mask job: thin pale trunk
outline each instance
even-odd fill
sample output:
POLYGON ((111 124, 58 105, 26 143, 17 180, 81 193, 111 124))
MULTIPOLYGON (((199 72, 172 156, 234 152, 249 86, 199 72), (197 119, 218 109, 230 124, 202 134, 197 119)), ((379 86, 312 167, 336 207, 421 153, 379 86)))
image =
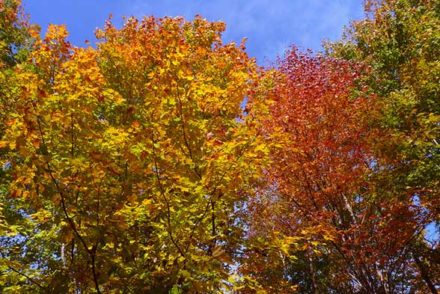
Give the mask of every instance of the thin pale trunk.
POLYGON ((350 214, 351 217, 353 222, 356 224, 357 224, 357 221, 353 210, 352 207, 349 202, 346 196, 342 192, 342 195, 344 202, 346 208, 350 214))

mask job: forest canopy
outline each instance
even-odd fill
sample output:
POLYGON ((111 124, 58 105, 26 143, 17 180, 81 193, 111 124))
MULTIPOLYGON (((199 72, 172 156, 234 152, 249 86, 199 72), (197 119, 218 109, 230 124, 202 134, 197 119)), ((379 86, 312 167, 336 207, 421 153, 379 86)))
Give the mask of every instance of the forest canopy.
POLYGON ((261 67, 246 51, 245 43, 223 42, 224 23, 208 21, 199 15, 190 21, 180 17, 127 18, 120 28, 109 20, 96 33, 97 43, 80 48, 68 42, 68 27, 50 25, 43 37, 38 26, 30 23, 19 0, 0 0, 0 293, 384 293, 437 293, 440 288, 440 241, 438 237, 440 218, 440 2, 427 0, 370 0, 365 2, 365 19, 351 23, 340 41, 326 43, 321 54, 300 51, 294 44, 271 67, 261 67))

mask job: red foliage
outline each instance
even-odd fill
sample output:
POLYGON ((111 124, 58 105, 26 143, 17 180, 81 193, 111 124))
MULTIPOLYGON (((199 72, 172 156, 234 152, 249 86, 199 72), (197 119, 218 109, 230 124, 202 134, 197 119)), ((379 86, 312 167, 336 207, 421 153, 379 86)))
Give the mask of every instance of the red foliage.
MULTIPOLYGON (((310 244, 317 244, 313 252, 308 245, 300 247, 311 264, 323 254, 329 258, 334 273, 335 285, 337 280, 354 281, 369 291, 380 291, 384 273, 403 260, 399 257, 406 253, 408 242, 420 228, 414 225, 421 214, 416 207, 411 207, 409 198, 401 202, 377 195, 371 178, 374 174, 373 142, 380 135, 369 125, 377 107, 375 97, 366 94, 359 80, 363 67, 346 61, 302 53, 293 48, 280 63, 272 88, 265 90, 264 95, 272 101, 268 115, 263 120, 263 131, 270 142, 272 163, 268 172, 268 186, 251 206, 254 213, 253 235, 267 235, 271 231, 277 231, 285 236, 309 238, 310 244)), ((264 277, 271 265, 263 270, 254 261, 253 270, 264 277)), ((277 266, 276 261, 266 263, 277 266)), ((253 266, 246 266, 248 271, 253 266)), ((319 289, 317 284, 312 288, 319 289)))

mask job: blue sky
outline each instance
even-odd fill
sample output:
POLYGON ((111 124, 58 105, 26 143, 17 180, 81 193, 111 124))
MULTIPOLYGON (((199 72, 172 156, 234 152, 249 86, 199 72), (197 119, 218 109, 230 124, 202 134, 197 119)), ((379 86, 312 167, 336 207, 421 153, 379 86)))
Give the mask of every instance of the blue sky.
POLYGON ((224 40, 240 42, 242 38, 247 38, 247 48, 250 55, 257 58, 260 65, 271 63, 293 43, 301 49, 308 49, 319 50, 323 39, 335 40, 340 37, 343 27, 351 21, 363 17, 362 0, 221 0, 23 0, 25 10, 31 15, 31 21, 41 25, 44 31, 49 23, 60 24, 66 24, 71 34, 71 41, 76 45, 82 46, 86 40, 94 41, 93 31, 98 27, 102 27, 109 15, 113 14, 113 19, 116 24, 122 24, 122 16, 136 16, 140 17, 145 15, 164 16, 183 16, 188 19, 192 19, 194 15, 199 14, 211 21, 221 20, 227 23, 227 29, 224 35, 224 40))

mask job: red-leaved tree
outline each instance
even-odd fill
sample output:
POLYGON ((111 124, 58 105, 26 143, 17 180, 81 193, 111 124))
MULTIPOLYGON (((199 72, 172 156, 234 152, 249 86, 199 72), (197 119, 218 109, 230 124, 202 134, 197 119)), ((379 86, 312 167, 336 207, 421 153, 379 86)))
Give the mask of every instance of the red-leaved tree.
POLYGON ((378 107, 375 97, 366 93, 359 80, 360 73, 368 69, 349 62, 300 52, 294 47, 279 64, 278 72, 268 75, 256 95, 260 100, 262 95, 271 102, 269 109, 261 118, 262 131, 268 140, 271 151, 272 163, 267 172, 268 182, 250 206, 255 216, 250 239, 257 243, 266 240, 266 250, 250 246, 243 271, 254 275, 260 284, 270 290, 289 289, 296 283, 300 291, 311 293, 334 291, 338 293, 388 293, 397 290, 413 274, 405 256, 408 250, 408 242, 422 229, 423 215, 410 201, 392 200, 375 192, 375 159, 372 141, 382 135, 386 141, 386 134, 378 132, 371 123, 378 107))

